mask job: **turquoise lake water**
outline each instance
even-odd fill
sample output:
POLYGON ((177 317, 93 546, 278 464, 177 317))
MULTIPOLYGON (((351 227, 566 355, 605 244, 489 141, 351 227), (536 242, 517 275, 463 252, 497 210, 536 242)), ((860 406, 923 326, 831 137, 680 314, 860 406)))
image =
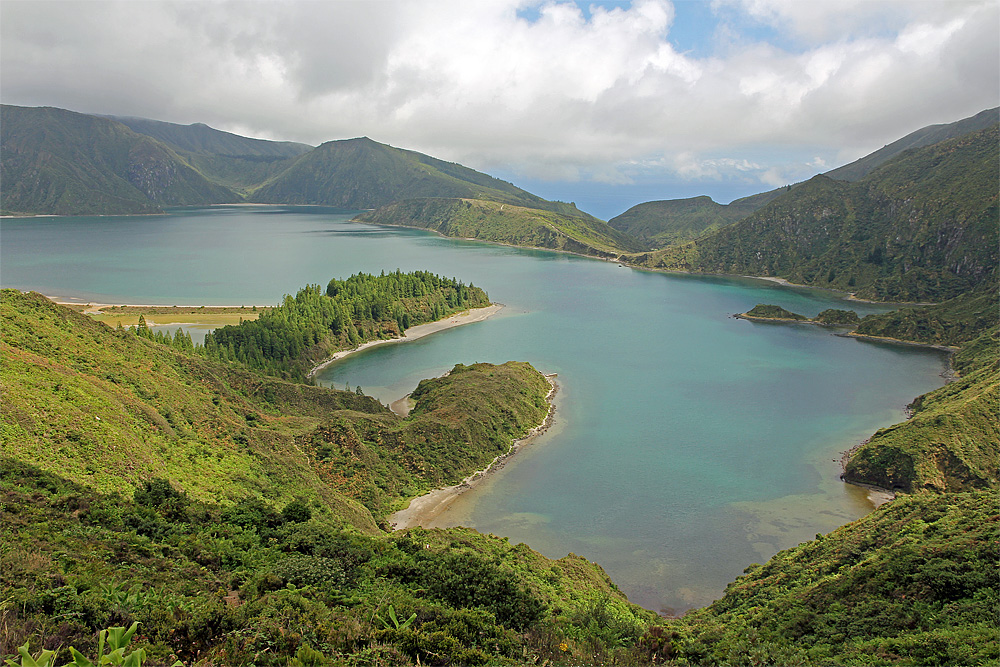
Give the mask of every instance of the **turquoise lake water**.
POLYGON ((426 232, 349 223, 349 214, 318 208, 221 207, 177 210, 166 216, 11 219, 0 221, 0 284, 82 301, 175 305, 268 305, 308 283, 321 284, 359 272, 428 270, 478 285, 506 307, 497 317, 407 343, 374 347, 328 367, 319 378, 323 384, 358 386, 387 403, 410 392, 422 378, 441 374, 459 362, 526 360, 545 373, 558 373, 557 417, 553 428, 443 514, 435 525, 466 525, 521 541, 554 558, 572 552, 600 563, 633 601, 658 611, 678 612, 710 602, 748 565, 860 516, 872 509, 862 490, 840 483, 839 453, 883 427, 904 419, 903 407, 918 395, 941 385, 947 359, 935 351, 860 342, 814 326, 752 323, 730 317, 763 301, 811 316, 829 307, 850 308, 864 315, 887 307, 844 301, 836 294, 748 279, 699 277, 642 272, 580 257, 441 238, 426 232))

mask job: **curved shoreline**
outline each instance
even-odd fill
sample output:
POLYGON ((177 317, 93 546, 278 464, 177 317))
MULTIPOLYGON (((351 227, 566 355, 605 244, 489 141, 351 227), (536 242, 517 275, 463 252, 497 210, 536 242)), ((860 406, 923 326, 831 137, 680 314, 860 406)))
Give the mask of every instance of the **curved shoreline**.
POLYGON ((482 481, 485 477, 503 467, 504 462, 548 430, 553 422, 555 411, 553 399, 558 390, 555 374, 546 374, 545 378, 552 385, 546 397, 549 408, 542 423, 530 429, 524 437, 513 440, 509 450, 493 459, 486 468, 474 472, 465 478, 458 484, 433 490, 423 495, 411 499, 407 507, 388 515, 387 521, 394 531, 423 526, 437 517, 459 496, 482 481))
POLYGON ((498 303, 493 303, 488 306, 467 310, 437 321, 414 326, 405 330, 402 336, 397 338, 381 339, 365 342, 354 348, 336 352, 331 357, 316 365, 307 374, 306 378, 312 378, 323 369, 333 363, 359 351, 381 344, 407 342, 448 329, 485 320, 501 311, 506 306, 498 303))

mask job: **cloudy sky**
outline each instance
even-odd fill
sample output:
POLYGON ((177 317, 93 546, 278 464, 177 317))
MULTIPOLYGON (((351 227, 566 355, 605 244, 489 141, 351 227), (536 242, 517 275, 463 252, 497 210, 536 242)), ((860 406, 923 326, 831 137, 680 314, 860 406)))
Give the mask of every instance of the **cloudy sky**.
POLYGON ((1000 103, 1000 2, 993 0, 650 0, 587 2, 514 0, 208 1, 138 2, 1 0, 0 11, 0 99, 7 104, 56 106, 84 112, 139 116, 186 124, 196 122, 250 136, 310 143, 361 136, 462 163, 506 179, 548 198, 575 201, 585 210, 607 219, 640 201, 708 194, 720 202, 797 181, 853 160, 922 126, 961 119, 1000 103))

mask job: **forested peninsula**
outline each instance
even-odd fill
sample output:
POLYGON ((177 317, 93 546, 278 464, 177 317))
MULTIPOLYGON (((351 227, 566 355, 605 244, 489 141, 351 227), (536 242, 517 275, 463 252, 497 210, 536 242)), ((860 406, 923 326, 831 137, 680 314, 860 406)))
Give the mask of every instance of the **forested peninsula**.
POLYGON ((332 279, 324 291, 318 285, 306 286, 274 308, 262 313, 256 320, 219 328, 205 336, 203 353, 210 358, 237 361, 248 367, 290 379, 305 381, 311 368, 327 360, 334 352, 355 347, 366 342, 403 336, 410 327, 442 319, 457 312, 489 305, 488 296, 481 288, 421 271, 404 274, 398 271, 379 275, 357 274, 344 280, 332 279))

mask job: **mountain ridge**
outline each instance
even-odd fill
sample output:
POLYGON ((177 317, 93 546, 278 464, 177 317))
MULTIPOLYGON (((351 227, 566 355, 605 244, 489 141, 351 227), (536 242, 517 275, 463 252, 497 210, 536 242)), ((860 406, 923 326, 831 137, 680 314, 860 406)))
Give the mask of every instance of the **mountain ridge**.
MULTIPOLYGON (((608 221, 611 226, 648 242, 653 250, 670 245, 681 244, 740 221, 768 203, 805 183, 809 180, 734 200, 728 204, 718 204, 705 195, 681 199, 648 201, 638 204, 608 221)), ((1000 108, 992 108, 954 122, 925 126, 853 162, 823 173, 822 175, 836 180, 857 181, 904 151, 924 147, 987 128, 1000 120, 1000 108)))
POLYGON ((50 107, 34 108, 0 105, 0 171, 4 185, 0 198, 0 210, 5 215, 42 213, 62 215, 120 213, 161 213, 164 206, 233 203, 240 200, 230 189, 209 181, 171 148, 154 139, 134 132, 117 121, 50 107))
POLYGON ((997 280, 998 154, 998 125, 897 155, 855 183, 818 175, 796 186, 738 222, 688 243, 626 258, 631 264, 648 268, 784 278, 794 283, 851 292, 862 298, 891 301, 941 301, 997 280))

